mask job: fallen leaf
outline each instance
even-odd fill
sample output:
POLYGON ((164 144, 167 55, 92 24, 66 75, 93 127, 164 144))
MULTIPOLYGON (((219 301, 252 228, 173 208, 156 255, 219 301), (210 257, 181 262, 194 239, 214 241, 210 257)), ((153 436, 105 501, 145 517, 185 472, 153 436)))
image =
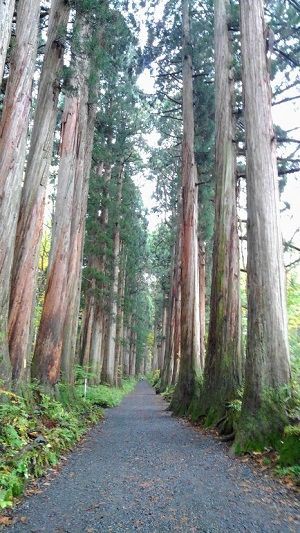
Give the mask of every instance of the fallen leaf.
POLYGON ((13 520, 11 517, 7 516, 3 516, 1 517, 0 515, 0 525, 2 525, 7 526, 12 524, 13 520))

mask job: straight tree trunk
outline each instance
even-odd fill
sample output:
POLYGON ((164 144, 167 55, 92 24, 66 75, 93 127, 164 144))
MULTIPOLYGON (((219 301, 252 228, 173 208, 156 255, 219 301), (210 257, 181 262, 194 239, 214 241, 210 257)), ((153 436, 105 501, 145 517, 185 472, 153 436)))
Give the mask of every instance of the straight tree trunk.
POLYGON ((136 368, 136 341, 135 322, 133 319, 130 337, 130 341, 129 362, 129 374, 130 378, 135 376, 136 368))
POLYGON ((175 359, 175 346, 176 342, 175 340, 177 332, 176 329, 176 318, 178 302, 178 294, 180 283, 180 247, 181 243, 180 234, 181 233, 180 220, 178 220, 178 224, 176 240, 173 251, 171 285, 169 298, 170 306, 168 314, 167 334, 166 349, 166 353, 163 372, 162 374, 160 391, 165 390, 167 386, 171 385, 173 376, 175 359))
POLYGON ((62 357, 62 373, 63 379, 69 383, 73 383, 73 376, 79 313, 80 303, 82 261, 84 240, 85 225, 85 221, 87 209, 88 189, 91 165, 94 134, 94 127, 96 116, 96 104, 89 104, 86 119, 86 138, 83 142, 83 161, 78 170, 78 175, 76 178, 76 187, 73 202, 72 219, 70 240, 72 244, 69 261, 68 272, 67 300, 68 298, 63 334, 62 357))
POLYGON ((0 223, 1 229, 0 242, 0 375, 5 382, 9 382, 11 375, 8 345, 8 322, 10 283, 17 223, 24 166, 29 115, 31 106, 31 94, 37 48, 37 42, 40 5, 39 0, 19 0, 17 8, 17 17, 15 46, 12 54, 11 67, 5 95, 4 105, 0 125, 0 223))
POLYGON ((101 375, 103 360, 103 354, 102 345, 104 337, 104 331, 103 333, 104 323, 104 316, 101 304, 102 303, 96 302, 92 332, 90 351, 90 366, 93 376, 92 380, 94 385, 98 385, 101 380, 101 375))
MULTIPOLYGON (((102 348, 104 335, 104 303, 103 298, 99 296, 99 291, 102 295, 103 289, 103 283, 96 285, 97 281, 94 277, 92 280, 92 290, 87 296, 87 300, 86 309, 91 311, 85 313, 85 319, 83 322, 83 332, 89 332, 89 336, 84 336, 81 349, 84 353, 85 365, 90 367, 93 376, 91 379, 91 384, 99 384, 101 379, 101 375, 103 356, 103 352, 102 348), (97 291, 95 296, 96 287, 97 291)), ((103 191, 103 205, 101 205, 101 213, 99 223, 104 234, 108 223, 108 208, 107 204, 108 194, 108 184, 111 178, 111 164, 104 165, 102 161, 96 169, 96 172, 100 179, 103 175, 104 182, 103 191)), ((100 273, 104 273, 106 261, 106 245, 104 241, 101 257, 91 257, 90 262, 92 269, 100 273)))
POLYGON ((123 375, 123 355, 122 346, 124 334, 124 297, 125 293, 126 273, 126 255, 124 259, 123 257, 122 265, 119 277, 118 300, 117 322, 116 345, 116 354, 115 377, 116 385, 120 385, 123 375))
POLYGON ((205 343, 206 321, 206 261, 205 244, 199 240, 198 246, 199 252, 199 295, 200 317, 200 353, 201 367, 203 370, 205 365, 206 351, 205 343))
POLYGON ((188 410, 196 390, 196 378, 200 368, 200 326, 199 303, 199 278, 197 230, 198 208, 196 181, 196 168, 194 154, 194 126, 192 70, 192 66, 189 19, 189 0, 183 0, 182 6, 183 20, 183 134, 182 157, 182 234, 181 257, 181 359, 178 381, 171 405, 171 409, 178 414, 185 414, 188 410))
POLYGON ((0 37, 1 35, 0 44, 0 84, 1 86, 3 76, 6 58, 11 36, 12 22, 15 4, 15 0, 0 0, 0 37))
POLYGON ((154 335, 153 350, 152 367, 152 371, 156 371, 158 368, 158 356, 157 337, 157 333, 156 328, 155 326, 154 335))
POLYGON ((166 350, 166 338, 167 334, 168 314, 168 309, 169 305, 168 300, 168 296, 169 295, 165 294, 164 299, 163 309, 162 320, 162 337, 159 356, 159 368, 162 375, 163 371, 165 362, 166 350))
MULTIPOLYGON (((69 289, 73 278, 68 279, 71 273, 69 271, 73 253, 78 255, 80 249, 79 238, 74 244, 71 239, 74 234, 72 230, 72 214, 82 187, 83 172, 87 147, 86 143, 88 136, 88 89, 87 82, 89 74, 89 59, 84 50, 84 46, 89 34, 89 27, 83 16, 79 15, 77 19, 78 34, 81 47, 80 54, 77 50, 72 83, 75 92, 66 97, 62 122, 59 171, 58 172, 58 186, 54 225, 53 241, 47 279, 47 283, 43 310, 37 338, 33 362, 33 375, 47 387, 51 387, 57 383, 60 377, 61 363, 64 335, 64 327, 69 301, 69 289)), ((75 259, 72 268, 72 276, 75 269, 75 259)))
POLYGON ((127 326, 125 327, 124 338, 124 342, 123 369, 123 373, 125 377, 129 377, 130 373, 130 348, 131 332, 132 316, 131 314, 128 318, 127 326))
POLYGON ((91 284, 90 293, 88 292, 86 296, 86 302, 83 315, 82 324, 81 336, 80 357, 80 363, 84 368, 88 368, 89 364, 91 346, 92 332, 94 319, 95 309, 95 279, 93 279, 91 284))
POLYGON ((174 360, 173 371, 171 381, 171 385, 176 385, 178 378, 179 370, 180 366, 181 344, 181 264, 180 260, 181 240, 181 229, 179 226, 178 231, 178 254, 176 268, 176 298, 175 302, 176 306, 175 308, 174 331, 174 360))
POLYGON ((110 310, 109 314, 108 331, 107 356, 103 365, 102 374, 102 380, 110 385, 115 385, 115 367, 116 345, 117 323, 118 299, 118 290, 120 266, 120 221, 119 219, 122 194, 123 176, 124 163, 122 162, 118 175, 117 180, 116 217, 113 248, 113 275, 110 310))
POLYGON ((237 228, 236 169, 235 128, 233 116, 234 92, 233 62, 230 37, 228 29, 230 22, 230 0, 215 0, 215 92, 216 158, 215 169, 216 181, 214 242, 208 347, 204 377, 204 385, 200 408, 201 415, 207 415, 207 420, 212 424, 222 418, 226 412, 226 404, 237 398, 237 392, 241 385, 242 374, 241 351, 240 291, 239 280, 239 240, 237 228))
POLYGON ((278 174, 276 156, 276 144, 271 113, 271 93, 265 42, 266 32, 263 0, 240 0, 240 18, 242 53, 242 72, 245 110, 247 173, 248 240, 248 320, 247 353, 245 375, 245 389, 240 424, 235 447, 242 450, 260 448, 272 444, 279 437, 287 420, 285 409, 285 402, 279 397, 283 388, 283 393, 290 380, 290 372, 287 331, 285 284, 282 252, 282 238, 279 226, 279 203, 278 174))
POLYGON ((23 380, 32 346, 32 320, 37 278, 37 270, 39 251, 42 233, 46 191, 52 154, 57 112, 57 103, 60 90, 60 83, 61 69, 63 64, 64 42, 62 31, 66 31, 70 7, 64 0, 52 0, 49 19, 48 35, 39 88, 30 146, 27 162, 17 228, 11 286, 9 324, 9 347, 13 370, 13 380, 16 384, 23 380))

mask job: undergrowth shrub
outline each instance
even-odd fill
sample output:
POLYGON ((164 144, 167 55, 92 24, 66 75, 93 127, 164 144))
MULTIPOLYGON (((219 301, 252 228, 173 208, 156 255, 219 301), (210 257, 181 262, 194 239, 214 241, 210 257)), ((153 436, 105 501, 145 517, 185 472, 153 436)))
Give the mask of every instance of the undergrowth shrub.
POLYGON ((160 371, 158 368, 157 370, 150 372, 146 375, 147 380, 150 384, 152 386, 157 390, 159 390, 161 383, 160 371))
MULTIPOLYGON (((124 396, 131 392, 134 388, 136 383, 136 379, 127 379, 122 381, 120 387, 111 387, 107 385, 100 385, 96 387, 87 387, 86 399, 91 405, 98 406, 105 408, 114 407, 120 403, 124 396)), ((80 385, 78 389, 83 397, 84 391, 84 386, 80 385)))
POLYGON ((95 387, 88 387, 85 399, 84 390, 81 384, 71 387, 62 384, 58 386, 58 394, 59 400, 42 392, 36 384, 30 387, 20 396, 0 389, 0 510, 13 505, 14 498, 23 493, 27 481, 43 475, 47 469, 57 464, 61 455, 73 447, 90 425, 95 423, 103 417, 102 407, 112 407, 118 405, 124 396, 132 390, 135 384, 135 380, 125 380, 120 389, 102 385, 95 387))

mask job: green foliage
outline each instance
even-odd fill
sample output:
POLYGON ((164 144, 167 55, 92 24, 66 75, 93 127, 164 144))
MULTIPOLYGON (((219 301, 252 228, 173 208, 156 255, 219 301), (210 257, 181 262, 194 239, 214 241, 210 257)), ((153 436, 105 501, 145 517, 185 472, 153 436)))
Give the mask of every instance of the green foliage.
POLYGON ((165 390, 161 393, 161 395, 166 401, 170 403, 172 399, 175 390, 175 386, 170 385, 172 386, 167 386, 165 390))
POLYGON ((289 337, 289 341, 292 365, 293 372, 293 376, 296 382, 300 383, 300 284, 295 274, 291 273, 288 278, 287 297, 288 315, 289 337))
POLYGON ((234 448, 236 453, 239 454, 254 451, 262 451, 268 447, 278 450, 281 442, 285 427, 288 426, 290 406, 294 403, 290 388, 284 386, 276 390, 272 389, 267 389, 264 391, 260 401, 260 407, 253 413, 241 410, 241 415, 239 419, 234 448))
POLYGON ((152 386, 155 386, 157 384, 160 379, 160 370, 158 369, 149 373, 148 373, 146 377, 149 382, 152 386))
POLYGON ((287 426, 284 431, 283 440, 282 444, 280 447, 280 456, 279 461, 282 466, 289 466, 298 465, 300 469, 300 426, 287 426))
MULTIPOLYGON (((127 380, 122 380, 121 387, 111 387, 104 385, 100 385, 96 387, 89 387, 87 390, 86 399, 91 405, 95 406, 99 406, 103 408, 114 407, 120 404, 124 396, 131 392, 134 388, 136 383, 136 379, 125 379, 127 380)), ((81 385, 78 389, 81 395, 83 396, 83 388, 81 385)))
POLYGON ((296 466, 288 467, 277 466, 274 473, 281 477, 290 477, 295 481, 297 485, 300 485, 300 466, 296 466))
POLYGON ((41 392, 35 384, 22 397, 1 390, 0 401, 0 441, 1 464, 0 469, 0 508, 4 508, 13 504, 14 498, 22 494, 27 480, 38 477, 44 473, 47 468, 56 464, 61 454, 72 448, 89 426, 103 417, 102 410, 88 399, 84 400, 78 391, 72 389, 72 391, 66 390, 66 386, 59 386, 59 401, 41 392))

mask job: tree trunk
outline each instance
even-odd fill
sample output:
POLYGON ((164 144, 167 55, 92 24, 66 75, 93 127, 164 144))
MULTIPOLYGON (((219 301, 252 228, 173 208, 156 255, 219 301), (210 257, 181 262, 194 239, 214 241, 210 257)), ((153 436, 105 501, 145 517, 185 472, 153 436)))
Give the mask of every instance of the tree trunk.
POLYGON ((162 336, 160 349, 159 356, 159 368, 162 374, 163 372, 165 360, 166 350, 166 338, 167 334, 168 314, 168 309, 169 305, 168 300, 168 296, 166 293, 164 296, 164 300, 162 318, 162 336))
POLYGON ((161 379, 161 385, 160 390, 165 390, 166 387, 171 385, 173 377, 175 359, 178 355, 175 355, 175 349, 178 350, 178 345, 176 345, 176 335, 178 334, 178 330, 176 330, 176 319, 178 303, 178 296, 180 284, 180 252, 181 240, 180 235, 181 233, 180 220, 179 218, 178 223, 176 240, 173 251, 171 286, 169 298, 170 305, 168 315, 166 353, 164 367, 161 379))
POLYGON ((104 318, 101 303, 97 302, 96 301, 92 333, 90 351, 90 365, 91 371, 93 375, 92 382, 94 385, 98 385, 101 380, 101 375, 103 359, 102 345, 104 336, 103 329, 104 318))
POLYGON ((189 0, 183 0, 182 6, 183 16, 183 134, 182 157, 182 231, 181 264, 181 362, 178 383, 170 406, 176 414, 185 414, 190 406, 196 387, 196 377, 199 370, 200 360, 200 326, 199 303, 199 279, 197 233, 198 206, 196 182, 196 168, 194 156, 194 121, 193 104, 192 65, 189 20, 189 0))
POLYGON ((82 324, 81 336, 80 357, 80 362, 83 368, 88 368, 90 360, 90 354, 92 338, 92 333, 94 320, 95 310, 95 280, 93 279, 91 284, 90 293, 88 292, 86 296, 86 302, 83 315, 82 324))
POLYGON ((200 353, 201 367, 203 370, 205 365, 206 351, 205 343, 206 321, 206 261, 205 244, 199 240, 198 246, 199 252, 199 295, 200 317, 200 353))
POLYGON ((241 385, 241 325, 240 314, 239 259, 239 241, 237 227, 236 186, 236 170, 235 127, 233 117, 234 93, 233 62, 230 38, 228 27, 230 23, 230 0, 215 0, 215 92, 216 158, 215 169, 216 181, 214 241, 208 348, 204 377, 204 385, 201 405, 199 406, 201 414, 206 414, 211 424, 221 419, 226 413, 226 404, 237 397, 237 391, 241 385))
MULTIPOLYGON (((74 234, 72 227, 72 217, 79 193, 82 189, 82 184, 88 129, 87 121, 88 117, 88 88, 87 83, 89 72, 89 58, 84 52, 84 44, 89 34, 89 27, 82 16, 78 16, 77 20, 78 28, 78 35, 82 48, 80 55, 77 50, 72 83, 75 92, 66 97, 62 125, 60 153, 60 162, 58 174, 58 184, 53 239, 44 304, 35 350, 33 364, 33 375, 45 385, 50 387, 56 384, 60 376, 62 351, 64 336, 64 327, 69 301, 68 302, 70 283, 74 280, 70 276, 70 262, 75 255, 81 252, 79 241, 79 233, 83 230, 78 230, 76 242, 72 242, 71 238, 74 234)), ((75 260, 73 266, 75 270, 75 260)))
POLYGON ((180 255, 181 245, 181 226, 178 229, 178 247, 176 263, 176 287, 175 308, 174 331, 174 360, 173 371, 171 381, 171 385, 176 385, 178 378, 180 364, 181 344, 181 259, 180 255))
POLYGON ((135 325, 135 321, 132 321, 132 326, 130 336, 130 340, 129 361, 129 374, 130 378, 135 376, 136 366, 136 338, 135 325))
POLYGON ((49 20, 48 35, 44 60, 42 69, 30 146, 21 198, 21 203, 17 228, 11 286, 9 324, 9 347, 13 370, 13 379, 15 383, 22 381, 31 351, 32 345, 32 319, 37 277, 37 268, 40 244, 42 234, 45 198, 53 147, 61 71, 63 63, 64 44, 62 30, 66 31, 70 8, 64 0, 52 0, 49 20), (34 302, 32 307, 29 302, 34 302))
POLYGON ((123 355, 122 346, 124 334, 124 297, 125 293, 126 271, 126 256, 122 262, 122 266, 119 277, 118 298, 117 324, 116 341, 116 346, 115 350, 116 354, 115 360, 115 381, 117 385, 120 385, 121 383, 123 372, 123 355))
POLYGON ((286 422, 285 403, 280 396, 281 389, 285 390, 290 378, 290 371, 287 332, 285 285, 282 251, 282 238, 279 226, 279 199, 276 145, 271 113, 271 93, 266 51, 264 13, 263 0, 240 0, 241 16, 242 69, 245 110, 247 172, 248 242, 248 321, 247 354, 245 374, 245 390, 239 431, 236 444, 238 449, 260 448, 273 443, 279 436, 286 422))
POLYGON ((6 58, 11 36, 12 22, 15 4, 15 0, 0 0, 0 37, 1 35, 0 44, 0 84, 1 86, 3 76, 6 58))
MULTIPOLYGON (((68 269, 68 284, 67 289, 68 293, 67 298, 68 300, 63 333, 62 358, 62 375, 64 380, 70 383, 73 383, 73 376, 79 313, 80 303, 82 261, 86 213, 87 211, 88 187, 90 174, 96 114, 96 106, 89 104, 86 118, 87 124, 86 138, 83 142, 83 161, 78 170, 78 175, 76 178, 76 186, 73 201, 72 219, 70 241, 72 244, 72 249, 70 255, 68 269)), ((85 98, 89 98, 87 93, 85 98)))
POLYGON ((124 336, 124 341, 123 362, 123 373, 125 377, 129 377, 130 373, 130 350, 131 330, 132 318, 131 314, 128 318, 127 326, 125 327, 124 336))
POLYGON ((120 215, 120 208, 122 195, 123 173, 124 163, 122 162, 118 175, 117 180, 116 217, 113 248, 113 276, 111 297, 109 317, 108 328, 107 356, 103 365, 102 374, 102 378, 104 382, 114 386, 115 383, 115 367, 117 323, 118 297, 118 290, 120 266, 120 223, 119 219, 120 215))
POLYGON ((31 101, 31 94, 37 48, 37 41, 40 4, 38 0, 19 0, 17 10, 16 39, 15 45, 12 55, 10 75, 8 80, 0 126, 0 224, 1 228, 0 243, 0 352, 1 356, 0 365, 0 373, 5 382, 10 381, 10 365, 8 353, 8 322, 10 282, 13 259, 17 220, 19 209, 22 181, 25 157, 28 123, 31 101))
POLYGON ((156 371, 158 368, 158 356, 157 337, 157 333, 156 328, 155 326, 154 333, 153 350, 152 367, 152 371, 156 371))
MULTIPOLYGON (((90 366, 91 371, 93 375, 91 379, 91 384, 99 384, 101 379, 101 374, 103 358, 103 345, 105 320, 104 309, 104 301, 98 294, 103 291, 103 283, 97 284, 97 279, 93 277, 92 282, 91 293, 87 293, 87 301, 86 306, 87 310, 93 307, 92 317, 90 316, 91 312, 85 313, 85 319, 83 322, 83 332, 90 332, 90 336, 84 336, 81 350, 85 355, 84 357, 86 366, 90 366), (97 287, 97 295, 94 294, 97 287)), ((101 162, 96 169, 96 174, 101 178, 103 173, 104 184, 103 187, 103 205, 101 205, 101 213, 99 222, 102 232, 106 232, 108 221, 108 208, 107 204, 108 192, 108 184, 111 178, 111 165, 105 165, 101 162)), ((99 273, 104 273, 106 261, 106 243, 104 242, 101 257, 91 257, 89 261, 91 268, 99 273)))

